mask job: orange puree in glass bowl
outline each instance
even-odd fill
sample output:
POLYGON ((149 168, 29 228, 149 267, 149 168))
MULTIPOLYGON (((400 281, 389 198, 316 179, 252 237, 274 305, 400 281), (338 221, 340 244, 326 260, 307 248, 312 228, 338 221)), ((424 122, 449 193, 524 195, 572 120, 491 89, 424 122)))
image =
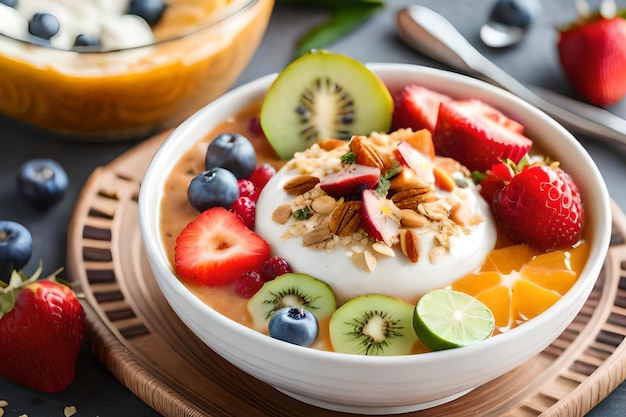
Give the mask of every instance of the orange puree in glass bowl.
POLYGON ((64 136, 81 140, 115 140, 137 138, 175 126, 228 89, 251 59, 263 37, 275 0, 170 0, 163 16, 153 29, 156 42, 150 45, 118 51, 80 52, 56 49, 31 44, 0 35, 0 112, 10 117, 64 136))
MULTIPOLYGON (((499 234, 496 248, 489 253, 480 269, 461 278, 447 288, 465 292, 479 299, 491 309, 496 319, 496 334, 505 332, 540 314, 561 298, 577 280, 589 256, 590 244, 585 236, 574 248, 555 251, 544 254, 534 250, 525 245, 514 245, 499 234)), ((255 103, 220 124, 187 152, 176 165, 165 183, 164 196, 161 201, 161 224, 162 238, 170 264, 174 266, 174 250, 177 236, 186 225, 200 215, 187 201, 187 190, 189 183, 194 176, 205 169, 205 153, 209 142, 220 133, 229 132, 239 133, 250 139, 257 151, 257 163, 269 163, 278 169, 284 162, 279 159, 259 130, 251 129, 251 121, 259 118, 261 103, 255 103)), ((233 284, 216 287, 194 285, 181 282, 201 300, 223 315, 253 329, 252 320, 247 309, 247 300, 236 295, 233 284)), ((311 348, 331 351, 327 320, 320 323, 320 335, 311 348)), ((414 353, 428 352, 427 348, 419 340, 413 350, 414 353)))

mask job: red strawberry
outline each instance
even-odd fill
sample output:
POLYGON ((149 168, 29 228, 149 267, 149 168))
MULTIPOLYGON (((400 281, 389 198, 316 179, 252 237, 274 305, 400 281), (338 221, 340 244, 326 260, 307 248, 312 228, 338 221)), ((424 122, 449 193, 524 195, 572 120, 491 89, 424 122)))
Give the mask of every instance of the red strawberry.
POLYGON ((380 168, 357 164, 346 165, 342 170, 326 176, 320 183, 320 188, 333 197, 348 197, 360 195, 363 190, 376 188, 380 179, 381 172, 380 168))
POLYGON ((510 180, 508 184, 495 194, 491 204, 494 217, 505 234, 514 242, 525 243, 534 248, 543 252, 570 247, 580 239, 583 226, 583 207, 578 188, 569 175, 559 168, 555 168, 542 164, 525 165, 521 171, 510 180))
POLYGON ((626 94, 626 20, 621 17, 605 18, 596 14, 592 16, 581 16, 581 20, 567 28, 560 31, 557 43, 560 63, 573 88, 587 101, 595 105, 604 106, 615 104, 626 94))
POLYGON ((511 159, 515 164, 519 162, 532 146, 532 141, 519 132, 520 124, 511 120, 492 107, 477 100, 467 100, 441 103, 438 121, 432 138, 438 155, 450 157, 457 160, 469 169, 483 172, 502 159, 511 159))
POLYGON ((433 132, 436 124, 439 106, 440 102, 452 100, 449 96, 440 93, 415 84, 409 84, 400 92, 394 98, 394 110, 392 124, 395 130, 402 128, 410 128, 415 131, 422 129, 427 129, 433 132))
POLYGON ((380 196, 374 190, 365 190, 362 194, 362 202, 360 210, 361 220, 360 225, 369 236, 377 240, 383 241, 390 246, 394 243, 394 239, 398 234, 401 215, 400 210, 392 201, 380 196))
POLYGON ((511 166, 512 162, 498 162, 491 167, 485 174, 485 177, 480 182, 480 195, 490 204, 496 192, 503 188, 512 178, 514 174, 514 170, 511 166))
POLYGON ((21 274, 14 272, 8 286, 0 290, 0 296, 3 300, 0 304, 0 351, 2 355, 0 362, 0 374, 11 381, 43 392, 54 393, 66 390, 74 378, 77 360, 84 338, 84 328, 85 314, 82 306, 71 288, 58 282, 53 278, 38 280, 39 270, 32 278, 26 279, 21 274))
POLYGON ((244 224, 240 216, 221 207, 214 207, 203 212, 193 221, 186 226, 177 238, 174 255, 176 273, 184 281, 195 284, 216 286, 232 282, 242 273, 253 270, 260 271, 265 261, 270 255, 270 248, 268 243, 244 224))

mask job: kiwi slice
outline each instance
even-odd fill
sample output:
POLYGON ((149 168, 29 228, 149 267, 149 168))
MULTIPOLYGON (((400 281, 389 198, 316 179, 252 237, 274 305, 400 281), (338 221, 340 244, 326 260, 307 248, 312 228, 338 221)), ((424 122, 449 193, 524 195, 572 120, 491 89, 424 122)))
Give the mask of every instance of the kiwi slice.
POLYGON ((351 299, 336 310, 331 317, 329 325, 331 344, 336 352, 377 356, 405 355, 411 353, 418 338, 413 327, 413 318, 414 306, 394 297, 380 294, 368 294, 351 299))
POLYGON ((302 307, 313 313, 318 320, 328 317, 336 310, 337 305, 334 293, 328 284, 307 274, 297 273, 286 273, 266 282, 256 294, 251 297, 247 304, 247 308, 253 320, 254 328, 261 331, 267 328, 269 320, 273 313, 285 307, 302 307))
POLYGON ((305 149, 321 139, 349 139, 354 135, 368 135, 374 132, 386 132, 390 129, 393 110, 393 100, 387 88, 380 78, 363 64, 346 56, 326 51, 311 51, 295 60, 281 72, 270 87, 263 102, 260 117, 261 126, 268 140, 280 158, 287 160, 292 158, 294 153, 305 149))

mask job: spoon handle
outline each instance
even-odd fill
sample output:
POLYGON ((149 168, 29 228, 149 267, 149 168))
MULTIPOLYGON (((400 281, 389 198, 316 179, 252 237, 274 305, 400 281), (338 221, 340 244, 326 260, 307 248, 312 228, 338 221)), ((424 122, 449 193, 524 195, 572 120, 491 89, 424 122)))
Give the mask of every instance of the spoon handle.
MULTIPOLYGON (((400 37, 413 48, 456 69, 477 74, 486 80, 505 89, 543 111, 573 130, 615 143, 626 146, 626 121, 603 109, 580 102, 576 102, 576 106, 569 106, 574 100, 560 99, 556 101, 561 105, 556 105, 543 98, 518 81, 486 58, 465 39, 448 20, 426 7, 415 5, 411 5, 401 10, 397 16, 400 37), (567 105, 569 109, 562 107, 567 105)), ((555 93, 545 95, 553 98, 555 93)))

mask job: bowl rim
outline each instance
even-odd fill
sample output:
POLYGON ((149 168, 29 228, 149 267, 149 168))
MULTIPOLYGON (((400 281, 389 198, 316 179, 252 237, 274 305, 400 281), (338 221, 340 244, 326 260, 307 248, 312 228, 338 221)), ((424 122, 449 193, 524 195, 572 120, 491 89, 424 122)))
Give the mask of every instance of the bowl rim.
POLYGON ((210 14, 208 19, 204 21, 200 25, 194 26, 191 30, 187 30, 170 37, 162 39, 146 44, 123 48, 99 50, 88 47, 76 47, 72 49, 65 49, 39 42, 35 38, 25 39, 17 38, 0 32, 0 40, 4 39, 12 42, 16 42, 24 46, 32 48, 41 48, 59 53, 73 53, 81 55, 104 55, 118 53, 126 51, 135 51, 147 48, 155 47, 177 41, 204 31, 248 10, 258 3, 263 0, 233 0, 225 7, 221 8, 216 12, 210 14))
MULTIPOLYGON (((571 289, 545 312, 517 327, 478 343, 459 349, 452 349, 411 355, 391 356, 369 356, 326 351, 289 344, 270 337, 224 316, 200 300, 175 276, 164 252, 158 225, 152 224, 156 221, 150 218, 150 205, 161 200, 161 192, 158 179, 165 177, 161 161, 166 158, 177 145, 178 138, 187 134, 202 125, 205 116, 227 103, 238 101, 245 102, 232 107, 232 114, 246 106, 250 97, 262 95, 278 73, 268 74, 233 89, 200 110, 171 133, 154 156, 146 172, 139 196, 140 226, 144 243, 153 269, 157 269, 168 274, 167 285, 184 296, 192 309, 197 309, 244 338, 272 349, 280 356, 282 352, 297 358, 306 358, 314 361, 319 359, 326 362, 378 367, 416 365, 429 363, 435 358, 452 361, 472 355, 476 352, 498 350, 511 339, 521 338, 536 331, 544 320, 560 321, 566 308, 566 301, 582 296, 586 300, 599 274, 609 247, 611 231, 610 201, 608 191, 597 166, 581 144, 562 126, 543 112, 505 90, 474 78, 449 71, 420 65, 399 63, 367 63, 368 67, 385 79, 385 73, 408 72, 451 81, 457 86, 464 86, 483 91, 490 96, 494 95, 540 120, 542 124, 556 131, 572 145, 591 171, 585 171, 585 176, 591 176, 600 187, 593 191, 596 202, 593 219, 603 222, 601 230, 598 224, 593 225, 593 242, 587 262, 581 274, 587 279, 578 279, 571 289), (155 199, 154 192, 159 192, 159 197, 155 199), (245 95, 246 100, 236 99, 245 95), (603 213, 597 212, 601 206, 603 213)), ((189 146, 196 141, 189 141, 189 146)))

